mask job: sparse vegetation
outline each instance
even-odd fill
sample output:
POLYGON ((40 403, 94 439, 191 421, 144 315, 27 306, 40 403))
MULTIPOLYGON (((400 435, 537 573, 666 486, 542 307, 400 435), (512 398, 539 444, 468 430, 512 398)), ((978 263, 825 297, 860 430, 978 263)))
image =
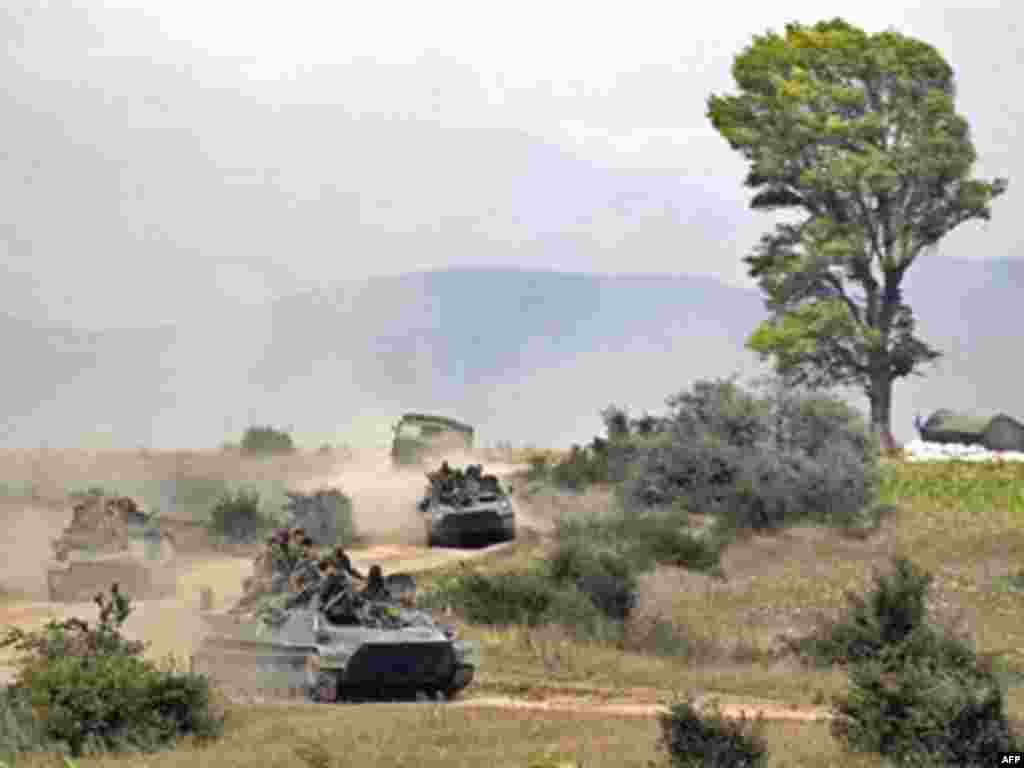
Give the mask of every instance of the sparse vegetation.
POLYGON ((761 768, 767 764, 768 748, 763 735, 763 724, 758 722, 749 723, 744 715, 739 721, 731 721, 722 717, 716 703, 712 705, 710 713, 702 714, 695 708, 693 698, 673 705, 669 713, 659 718, 662 730, 662 741, 669 755, 672 768, 761 768))
POLYGON ((21 652, 17 681, 5 691, 3 732, 7 741, 1 746, 9 752, 43 749, 65 751, 75 756, 90 753, 129 750, 152 751, 172 744, 185 734, 206 740, 221 734, 223 719, 214 706, 210 684, 205 677, 177 671, 172 664, 158 665, 141 657, 146 645, 123 637, 120 627, 131 612, 130 599, 113 586, 108 596, 98 595, 99 623, 94 626, 80 619, 49 622, 44 629, 30 632, 10 628, 0 645, 21 652))

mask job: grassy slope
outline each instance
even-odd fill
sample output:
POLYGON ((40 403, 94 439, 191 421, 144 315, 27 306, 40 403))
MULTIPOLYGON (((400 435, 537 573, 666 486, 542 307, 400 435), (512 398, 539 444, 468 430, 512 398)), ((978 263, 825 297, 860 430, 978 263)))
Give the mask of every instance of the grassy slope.
MULTIPOLYGON (((645 579, 640 613, 662 615, 693 640, 689 656, 658 657, 572 642, 550 627, 532 632, 465 626, 464 634, 481 642, 485 660, 476 691, 518 693, 566 688, 646 689, 652 698, 671 691, 714 691, 809 706, 845 689, 845 677, 839 673, 798 669, 789 664, 762 661, 774 634, 787 627, 808 628, 817 612, 834 613, 842 607, 844 589, 864 590, 875 566, 886 567, 890 555, 904 553, 935 574, 932 605, 936 618, 971 632, 980 652, 1006 652, 1009 665, 1020 668, 1017 653, 1024 657, 1024 629, 1016 619, 1024 605, 1024 593, 1010 587, 1006 577, 1020 567, 1016 555, 1024 541, 1024 465, 988 466, 947 464, 890 464, 884 499, 901 509, 876 535, 862 541, 843 539, 830 530, 802 529, 777 537, 736 542, 727 552, 724 565, 730 580, 722 585, 693 574, 663 569, 645 579)), ((255 706, 233 711, 227 739, 198 753, 187 747, 144 759, 147 766, 207 765, 344 766, 524 766, 547 748, 573 754, 588 767, 641 765, 664 760, 655 750, 657 724, 651 720, 543 713, 376 705, 333 708, 255 706), (305 760, 294 750, 319 738, 330 753, 326 762, 305 760)), ((875 758, 843 756, 822 723, 773 722, 765 724, 774 766, 881 765, 875 758)), ((543 542, 526 536, 517 549, 487 559, 487 569, 513 568, 543 554, 543 542)), ((1007 705, 1013 721, 1024 725, 1024 688, 1010 688, 1007 705)), ((110 758, 82 761, 83 766, 141 764, 132 760, 110 758)))

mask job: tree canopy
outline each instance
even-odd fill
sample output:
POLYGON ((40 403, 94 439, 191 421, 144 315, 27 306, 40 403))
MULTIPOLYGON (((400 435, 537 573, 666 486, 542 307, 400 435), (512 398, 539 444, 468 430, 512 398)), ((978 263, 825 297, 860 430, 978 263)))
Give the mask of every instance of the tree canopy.
POLYGON ((744 185, 757 191, 751 202, 752 209, 800 213, 799 221, 777 224, 744 260, 764 292, 773 317, 754 332, 747 346, 775 361, 776 369, 797 383, 815 386, 854 385, 864 389, 872 404, 872 425, 889 433, 892 382, 941 355, 916 336, 912 309, 904 302, 900 284, 909 266, 964 221, 990 219, 992 201, 1007 190, 1007 180, 980 181, 969 177, 976 158, 967 120, 954 110, 954 71, 934 47, 891 30, 870 35, 838 18, 808 27, 790 23, 782 36, 769 31, 736 56, 732 70, 739 94, 709 96, 708 115, 714 127, 751 165, 744 185))

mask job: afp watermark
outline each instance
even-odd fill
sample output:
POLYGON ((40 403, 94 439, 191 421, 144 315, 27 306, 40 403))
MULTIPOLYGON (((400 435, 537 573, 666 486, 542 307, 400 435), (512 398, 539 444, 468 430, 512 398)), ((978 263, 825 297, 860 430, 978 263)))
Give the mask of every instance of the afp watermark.
POLYGON ((999 766, 1020 766, 1024 768, 1024 752, 1015 751, 1013 752, 1002 752, 998 753, 998 760, 993 764, 999 766))

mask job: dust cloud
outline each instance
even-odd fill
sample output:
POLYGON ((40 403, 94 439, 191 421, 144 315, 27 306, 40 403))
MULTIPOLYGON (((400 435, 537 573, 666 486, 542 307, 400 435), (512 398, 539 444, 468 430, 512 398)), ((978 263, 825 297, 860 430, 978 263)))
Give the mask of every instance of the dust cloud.
POLYGON ((57 505, 47 505, 18 500, 0 500, 0 522, 5 532, 6 542, 4 555, 0 560, 0 589, 33 598, 46 599, 47 593, 45 571, 47 562, 52 559, 51 539, 58 537, 71 516, 70 510, 66 510, 57 505))
POLYGON ((392 465, 387 451, 363 451, 330 475, 319 480, 322 486, 339 488, 352 499, 355 526, 361 537, 372 543, 422 544, 424 539, 424 525, 415 504, 422 498, 427 482, 426 473, 446 459, 453 467, 476 463, 482 463, 487 471, 504 478, 519 468, 512 465, 486 461, 482 457, 469 453, 450 453, 439 457, 429 465, 397 469, 392 465))

